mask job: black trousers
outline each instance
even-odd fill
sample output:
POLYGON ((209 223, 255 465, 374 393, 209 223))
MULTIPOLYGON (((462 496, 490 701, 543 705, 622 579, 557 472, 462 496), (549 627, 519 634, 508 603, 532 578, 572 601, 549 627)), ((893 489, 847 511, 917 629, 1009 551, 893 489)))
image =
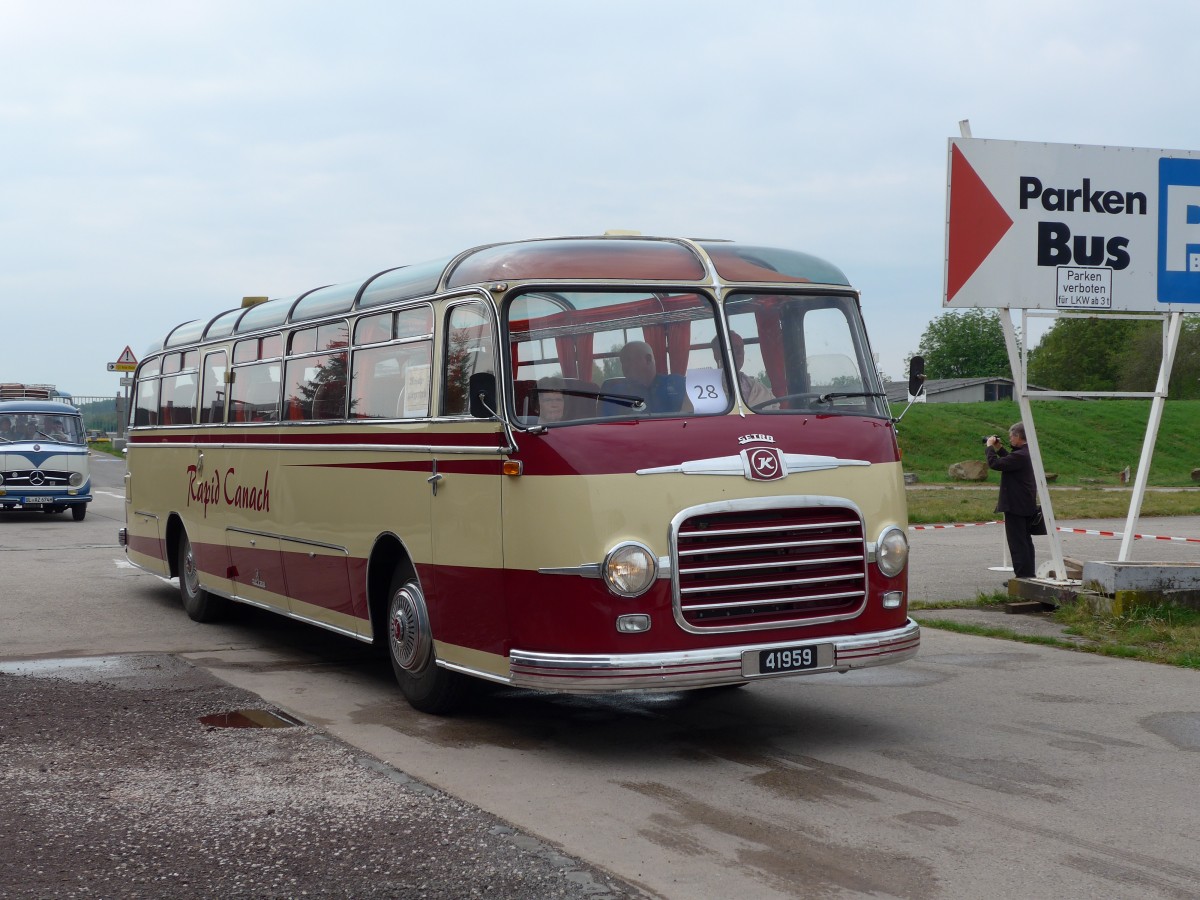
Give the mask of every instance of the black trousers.
POLYGON ((1014 576, 1019 578, 1035 576, 1035 551, 1030 529, 1034 516, 1024 516, 1006 511, 1004 520, 1006 537, 1014 571, 1014 576))

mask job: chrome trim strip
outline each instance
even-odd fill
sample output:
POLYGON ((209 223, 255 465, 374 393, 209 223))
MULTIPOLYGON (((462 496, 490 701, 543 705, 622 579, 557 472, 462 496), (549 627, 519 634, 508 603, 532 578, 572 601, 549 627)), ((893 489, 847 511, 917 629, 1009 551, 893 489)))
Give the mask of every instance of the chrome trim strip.
POLYGON ((763 678, 798 676, 834 671, 841 672, 904 661, 917 656, 920 642, 920 626, 909 618, 903 627, 869 635, 844 635, 785 642, 755 643, 722 648, 643 654, 578 655, 541 653, 514 649, 510 654, 511 675, 508 682, 514 686, 577 693, 594 693, 619 690, 679 690, 749 682, 763 678), (765 650, 815 647, 832 644, 835 656, 832 664, 816 670, 804 670, 772 674, 743 674, 742 655, 765 650))
MULTIPOLYGON (((289 610, 204 586, 205 591, 232 601, 257 608, 311 625, 369 644, 375 643, 371 635, 361 635, 347 629, 294 613, 289 610)), ((164 582, 173 585, 178 585, 178 578, 164 576, 130 559, 127 554, 126 560, 132 565, 158 578, 164 582)))
MULTIPOLYGON (((864 591, 837 592, 789 597, 773 598, 769 601, 758 599, 732 602, 683 605, 683 610, 709 610, 732 609, 763 606, 764 602, 775 603, 808 603, 814 601, 822 601, 864 597, 864 591)), ((790 627, 796 623, 794 618, 778 618, 776 621, 790 627)))
MULTIPOLYGON (((590 563, 571 567, 544 567, 537 570, 538 574, 551 575, 564 575, 598 579, 602 578, 603 563, 590 563)), ((655 580, 670 579, 672 569, 669 556, 659 556, 657 560, 658 573, 655 580)))
POLYGON ((544 567, 537 570, 538 574, 551 575, 572 575, 580 577, 596 579, 602 578, 602 563, 591 563, 570 567, 544 567))
POLYGON ((227 526, 225 531, 248 535, 266 537, 287 542, 314 546, 337 551, 349 555, 348 547, 306 539, 292 537, 282 534, 264 531, 248 529, 232 526, 227 526))
MULTIPOLYGON (((740 582, 736 585, 736 589, 768 589, 774 587, 780 587, 820 583, 835 581, 860 580, 864 577, 859 573, 850 573, 825 577, 787 579, 785 580, 758 582, 740 582)), ((728 585, 707 585, 681 589, 681 594, 690 595, 729 591, 732 587, 728 585)), ((760 605, 767 603, 780 601, 760 597, 751 601, 746 601, 751 605, 760 605)), ((750 567, 746 568, 750 571, 755 571, 750 567)))
MULTIPOLYGON (((234 602, 254 607, 297 621, 314 626, 369 644, 374 643, 372 636, 366 635, 361 635, 354 631, 309 617, 298 614, 281 607, 218 590, 202 585, 206 591, 234 602)), ((178 579, 169 579, 173 582, 178 579)))
POLYGON ((514 448, 504 446, 496 447, 440 446, 426 445, 358 444, 228 443, 205 443, 190 441, 136 442, 132 446, 138 448, 198 449, 203 450, 211 449, 232 450, 253 449, 279 451, 337 451, 441 454, 454 455, 509 455, 514 448))
MULTIPOLYGON (((687 475, 731 475, 749 477, 743 457, 739 455, 685 461, 679 464, 635 470, 637 475, 672 474, 680 473, 687 475)), ((845 466, 871 466, 870 461, 805 454, 787 454, 782 454, 786 467, 785 475, 833 469, 845 466)))

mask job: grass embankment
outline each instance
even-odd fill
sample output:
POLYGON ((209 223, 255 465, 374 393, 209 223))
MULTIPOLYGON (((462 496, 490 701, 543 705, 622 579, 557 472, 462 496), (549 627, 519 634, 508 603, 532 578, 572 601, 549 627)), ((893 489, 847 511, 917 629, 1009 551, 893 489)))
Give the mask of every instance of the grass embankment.
MULTIPOLYGON (((1046 472, 1058 474, 1057 485, 1118 484, 1118 473, 1126 467, 1137 468, 1150 409, 1150 400, 1121 400, 1063 401, 1033 401, 1031 406, 1046 472)), ((1015 401, 963 404, 943 403, 913 405, 897 428, 903 454, 904 470, 917 475, 921 483, 949 483, 948 467, 959 461, 984 458, 982 438, 996 433, 1007 441, 1007 428, 1021 417, 1015 401)), ((1149 484, 1161 486, 1192 486, 1191 471, 1200 466, 1200 401, 1167 401, 1151 464, 1149 484)))
MULTIPOLYGON (((1118 658, 1133 659, 1200 670, 1200 611, 1168 605, 1138 607, 1120 616, 1097 615, 1082 605, 1063 605, 1053 612, 1053 619, 1064 626, 1065 633, 1082 639, 1071 640, 1051 636, 1022 634, 1006 628, 965 623, 921 616, 922 627, 931 627, 964 633, 1057 647, 1118 658)), ((958 603, 914 603, 911 609, 968 608, 992 608, 1011 599, 1005 595, 992 595, 958 603)))
MULTIPOLYGON (((1047 473, 1056 475, 1051 487, 1056 517, 1063 519, 1124 517, 1129 510, 1129 490, 1120 490, 1119 473, 1127 466, 1137 469, 1151 401, 1135 400, 1099 401, 1045 401, 1032 403, 1039 443, 1047 473)), ((993 519, 999 475, 994 472, 976 487, 952 480, 947 472, 953 463, 984 458, 982 438, 992 433, 1007 438, 1007 427, 1020 416, 1015 401, 986 403, 914 405, 898 426, 905 472, 915 474, 923 488, 908 491, 910 521, 914 523, 965 522, 993 519), (929 485, 959 485, 953 490, 928 489, 929 485)), ((1174 401, 1166 404, 1149 475, 1150 487, 1196 487, 1190 472, 1200 466, 1200 401, 1174 401)), ((1200 498, 1196 494, 1149 492, 1141 509, 1145 516, 1194 515, 1200 508, 1200 498)))

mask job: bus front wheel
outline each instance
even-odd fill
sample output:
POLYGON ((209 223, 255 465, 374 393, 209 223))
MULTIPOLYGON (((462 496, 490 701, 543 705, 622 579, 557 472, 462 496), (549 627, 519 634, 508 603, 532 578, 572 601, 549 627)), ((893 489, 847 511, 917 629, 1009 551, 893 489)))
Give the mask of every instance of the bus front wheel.
POLYGON ((71 507, 72 516, 74 521, 81 521, 85 518, 87 510, 86 505, 80 504, 76 504, 71 507))
POLYGON ((186 532, 181 529, 178 547, 178 559, 179 583, 183 606, 189 617, 198 622, 209 622, 219 620, 228 609, 228 600, 214 596, 200 586, 199 577, 194 551, 186 532))
POLYGON ((465 693, 466 677, 437 665, 428 615, 422 591, 416 581, 407 577, 405 572, 398 571, 391 582, 386 626, 388 653, 396 679, 406 699, 417 710, 433 714, 447 714, 459 705, 465 693))

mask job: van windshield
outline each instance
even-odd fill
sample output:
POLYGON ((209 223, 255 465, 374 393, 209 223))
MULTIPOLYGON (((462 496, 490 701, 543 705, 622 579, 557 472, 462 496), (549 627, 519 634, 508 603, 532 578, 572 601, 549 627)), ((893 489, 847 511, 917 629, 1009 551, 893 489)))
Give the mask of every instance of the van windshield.
POLYGON ((818 414, 889 415, 854 298, 848 295, 733 293, 724 304, 729 336, 719 337, 713 300, 697 292, 564 292, 543 290, 516 295, 508 304, 506 318, 513 385, 511 410, 519 424, 554 426, 584 421, 728 413, 736 396, 754 412, 767 415, 818 414))
POLYGON ((0 442, 33 441, 84 444, 84 433, 80 417, 68 414, 46 413, 18 413, 0 414, 0 442))

